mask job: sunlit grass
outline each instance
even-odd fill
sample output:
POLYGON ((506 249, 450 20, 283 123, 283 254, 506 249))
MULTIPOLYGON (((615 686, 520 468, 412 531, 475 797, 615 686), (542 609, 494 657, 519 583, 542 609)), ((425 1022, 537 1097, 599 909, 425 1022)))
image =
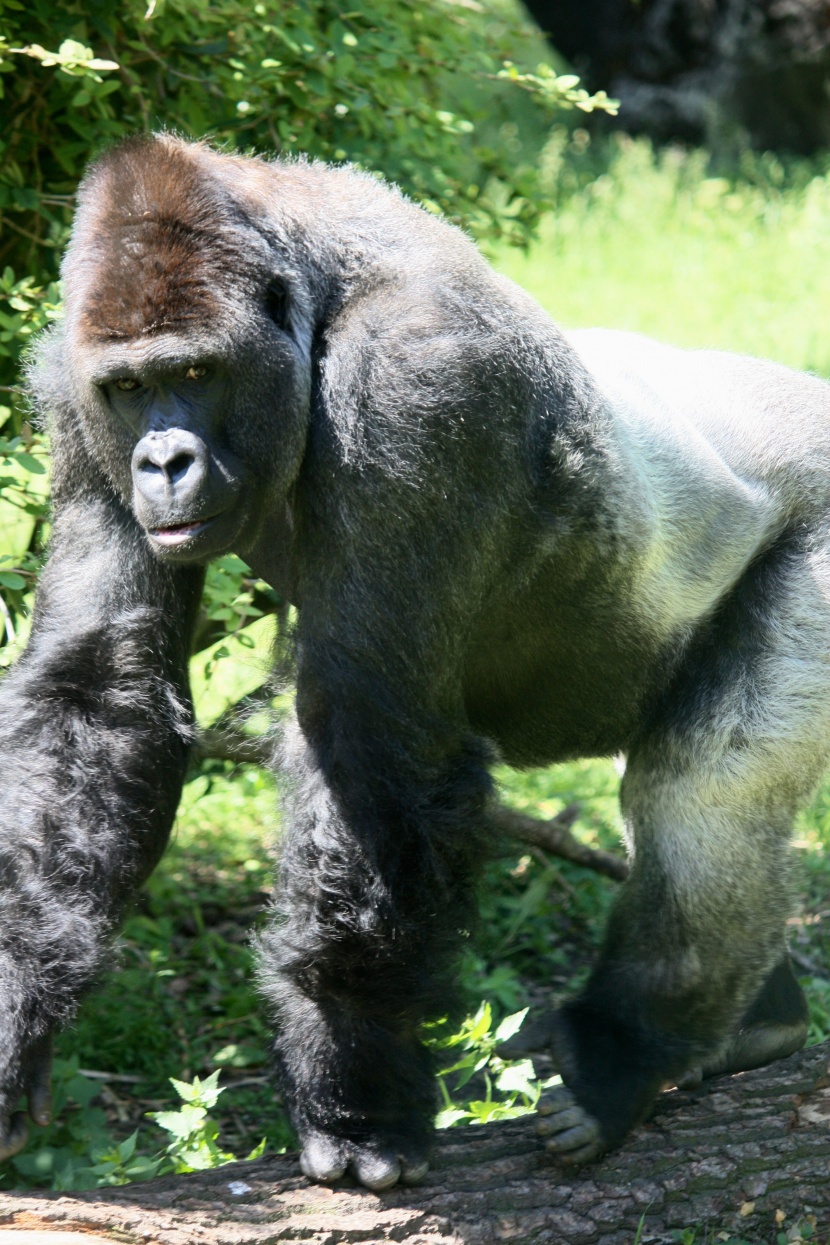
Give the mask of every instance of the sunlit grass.
POLYGON ((761 187, 749 180, 734 182, 708 175, 705 154, 668 150, 658 157, 646 141, 620 140, 604 174, 568 200, 544 224, 540 240, 527 255, 506 248, 494 256, 497 267, 528 290, 558 322, 569 327, 601 326, 638 331, 684 347, 725 349, 769 357, 792 366, 830 374, 830 175, 802 176, 791 186, 768 160, 764 170, 773 174, 761 187))

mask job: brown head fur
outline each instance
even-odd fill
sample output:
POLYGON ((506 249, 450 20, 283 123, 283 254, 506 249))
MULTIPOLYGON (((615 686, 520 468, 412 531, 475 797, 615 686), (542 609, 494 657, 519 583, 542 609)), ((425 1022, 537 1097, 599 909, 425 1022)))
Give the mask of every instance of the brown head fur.
POLYGON ((128 339, 207 323, 219 308, 216 292, 241 287, 248 267, 240 230, 240 206, 232 202, 218 179, 209 176, 209 163, 219 158, 204 147, 184 143, 168 135, 136 138, 103 157, 87 176, 79 194, 79 207, 72 247, 64 270, 67 292, 67 312, 84 340, 128 339))

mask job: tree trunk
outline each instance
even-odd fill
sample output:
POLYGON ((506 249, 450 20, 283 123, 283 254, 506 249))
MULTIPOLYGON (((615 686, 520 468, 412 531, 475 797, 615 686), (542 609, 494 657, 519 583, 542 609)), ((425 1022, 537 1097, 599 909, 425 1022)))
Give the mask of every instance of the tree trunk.
POLYGON ((628 132, 645 132, 659 141, 678 139, 728 149, 747 138, 757 147, 809 153, 827 146, 830 139, 830 25, 827 0, 590 0, 525 0, 525 5, 558 50, 572 62, 590 89, 603 88, 622 102, 617 125, 628 132))
POLYGON ((638 1130, 617 1153, 582 1171, 567 1171, 546 1159, 533 1132, 533 1118, 440 1133, 431 1171, 422 1187, 374 1194, 345 1183, 333 1189, 310 1185, 300 1174, 295 1155, 240 1163, 203 1173, 75 1195, 0 1193, 0 1228, 40 1230, 47 1245, 51 1231, 97 1233, 107 1239, 169 1245, 263 1245, 294 1240, 315 1244, 403 1242, 407 1245, 628 1245, 676 1242, 678 1229, 697 1228, 697 1242, 721 1231, 744 1242, 775 1242, 777 1234, 808 1222, 823 1245, 830 1226, 830 1042, 765 1068, 732 1077, 715 1078, 693 1092, 673 1090, 661 1096, 651 1122, 638 1130))

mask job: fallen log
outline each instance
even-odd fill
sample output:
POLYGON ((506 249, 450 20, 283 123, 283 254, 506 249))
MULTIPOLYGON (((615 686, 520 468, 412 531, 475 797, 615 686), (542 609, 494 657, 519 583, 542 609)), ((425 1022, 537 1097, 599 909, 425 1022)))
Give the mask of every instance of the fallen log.
POLYGON ((533 1117, 440 1133, 432 1168, 423 1186, 375 1194, 344 1182, 332 1189, 311 1185, 301 1176, 295 1155, 234 1164, 206 1172, 79 1194, 0 1193, 0 1228, 43 1232, 43 1245, 48 1245, 50 1231, 96 1233, 108 1240, 159 1245, 263 1245, 294 1240, 316 1245, 403 1243, 407 1245, 619 1245, 676 1245, 678 1230, 697 1228, 696 1242, 725 1233, 731 1241, 768 1243, 802 1223, 812 1227, 813 1241, 825 1245, 830 1231, 830 1043, 821 1044, 764 1069, 709 1081, 694 1091, 671 1090, 661 1096, 651 1121, 636 1131, 621 1150, 581 1172, 567 1171, 546 1158, 533 1132, 533 1117))

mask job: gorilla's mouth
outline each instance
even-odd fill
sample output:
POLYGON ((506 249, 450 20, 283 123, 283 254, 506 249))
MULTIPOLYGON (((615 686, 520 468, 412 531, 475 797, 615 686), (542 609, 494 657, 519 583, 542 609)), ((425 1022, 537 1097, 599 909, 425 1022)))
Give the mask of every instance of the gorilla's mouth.
POLYGON ((166 547, 175 547, 185 544, 203 532, 214 520, 216 516, 211 516, 201 520, 195 520, 180 524, 150 529, 150 534, 156 542, 166 547))

